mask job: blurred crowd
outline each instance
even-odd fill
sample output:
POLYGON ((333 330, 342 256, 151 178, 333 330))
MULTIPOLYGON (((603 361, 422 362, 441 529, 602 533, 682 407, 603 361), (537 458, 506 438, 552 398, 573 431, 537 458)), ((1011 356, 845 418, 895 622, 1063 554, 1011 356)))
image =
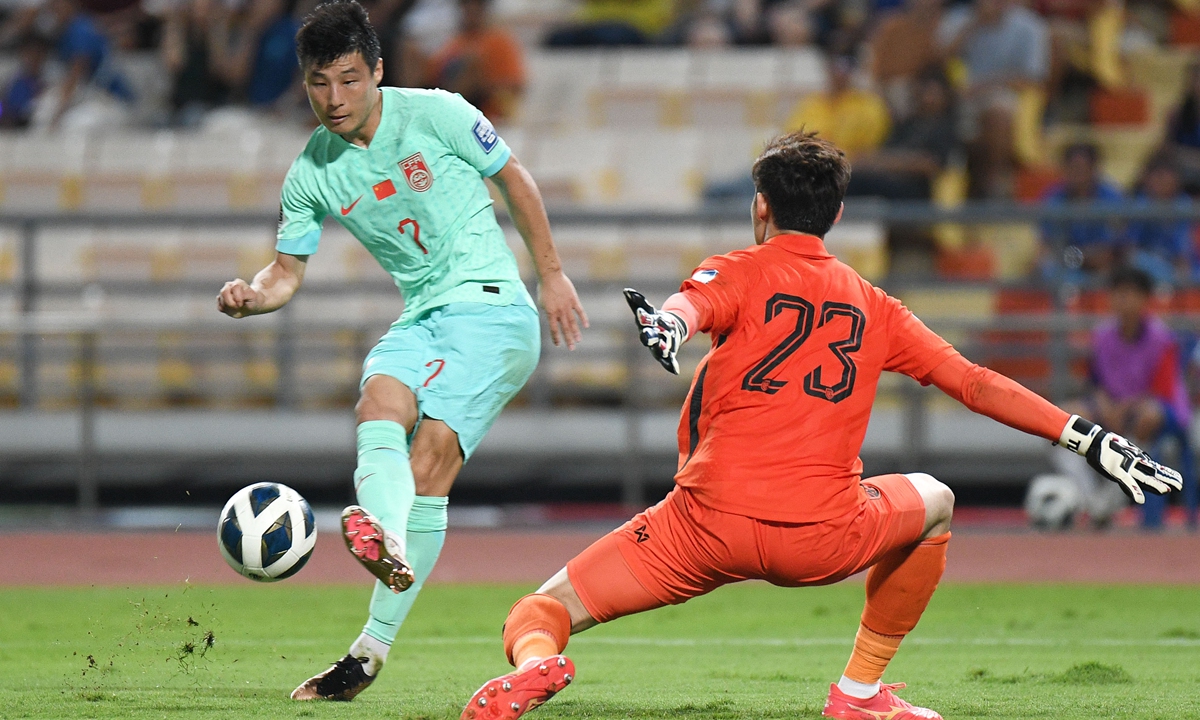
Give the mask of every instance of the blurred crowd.
MULTIPOLYGON (((1200 45, 1200 20, 1186 0, 592 0, 558 1, 559 13, 521 36, 496 19, 496 0, 363 0, 381 38, 387 84, 456 90, 501 124, 515 117, 526 85, 525 47, 680 46, 701 49, 756 46, 805 48, 823 55, 828 72, 824 90, 800 99, 784 128, 816 130, 848 151, 855 168, 850 194, 902 200, 1007 199, 1107 203, 1125 200, 1186 204, 1200 189, 1200 70, 1193 70, 1182 100, 1169 114, 1162 141, 1130 188, 1104 177, 1101 147, 1085 142, 1072 144, 1058 157, 1047 157, 1040 135, 1048 123, 1088 124, 1112 115, 1154 133, 1145 92, 1131 83, 1127 55, 1179 42, 1178 16, 1189 17, 1200 45)), ((133 124, 144 127, 196 127, 245 112, 310 123, 294 53, 294 32, 318 0, 0 0, 0 49, 18 61, 0 89, 0 127, 70 128, 133 124), (135 76, 114 57, 153 58, 150 72, 135 76), (166 100, 147 113, 139 98, 157 81, 166 100)), ((1129 262, 1160 280, 1200 279, 1200 262, 1193 224, 1186 222, 1077 223, 1043 225, 1043 273, 1102 273, 1129 262)), ((709 197, 745 193, 744 180, 708 188, 709 197)))
MULTIPOLYGON (((0 0, 0 49, 18 57, 18 67, 0 94, 0 126, 8 128, 100 127, 132 123, 155 126, 193 127, 230 108, 309 122, 295 55, 294 37, 304 17, 319 0, 0 0), (149 117, 137 117, 138 95, 160 80, 168 83, 166 108, 149 117), (117 54, 157 58, 148 77, 130 78, 128 67, 112 61, 117 54)), ((363 0, 381 40, 387 83, 419 87, 442 87, 459 92, 501 120, 512 113, 525 80, 521 45, 512 34, 488 24, 488 0, 363 0)))

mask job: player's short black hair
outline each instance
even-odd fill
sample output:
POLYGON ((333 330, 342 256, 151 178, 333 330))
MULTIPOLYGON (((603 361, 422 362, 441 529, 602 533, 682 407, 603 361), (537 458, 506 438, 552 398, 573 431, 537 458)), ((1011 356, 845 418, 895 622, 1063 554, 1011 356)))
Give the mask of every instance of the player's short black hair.
POLYGON ((1135 267, 1123 266, 1113 272, 1110 279, 1110 289, 1115 290, 1125 288, 1137 290, 1142 294, 1148 296, 1153 292, 1153 280, 1147 272, 1135 267))
POLYGON ((342 57, 357 52, 363 57, 369 69, 374 70, 381 54, 379 38, 370 22, 366 9, 356 0, 328 0, 319 5, 305 18, 296 36, 297 55, 302 69, 325 67, 342 57))
POLYGON ((769 142, 753 165, 752 175, 757 193, 763 194, 770 205, 776 227, 821 237, 828 233, 837 218, 850 178, 851 169, 844 153, 831 142, 817 137, 817 133, 801 130, 780 136, 769 142))

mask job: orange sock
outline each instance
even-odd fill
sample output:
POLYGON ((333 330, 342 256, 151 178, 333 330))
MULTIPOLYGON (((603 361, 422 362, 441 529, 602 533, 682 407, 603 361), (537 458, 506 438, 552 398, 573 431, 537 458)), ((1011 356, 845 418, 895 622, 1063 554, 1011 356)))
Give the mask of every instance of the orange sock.
POLYGON ((866 602, 852 655, 844 673, 852 681, 871 685, 879 681, 903 639, 917 624, 936 588, 945 568, 947 546, 951 533, 945 533, 912 546, 891 552, 869 570, 866 583, 866 602))
POLYGON ((566 646, 570 635, 571 623, 569 612, 559 600, 548 595, 535 593, 521 598, 511 609, 503 629, 503 638, 506 655, 510 663, 517 667, 530 659, 550 656, 561 653, 566 646))

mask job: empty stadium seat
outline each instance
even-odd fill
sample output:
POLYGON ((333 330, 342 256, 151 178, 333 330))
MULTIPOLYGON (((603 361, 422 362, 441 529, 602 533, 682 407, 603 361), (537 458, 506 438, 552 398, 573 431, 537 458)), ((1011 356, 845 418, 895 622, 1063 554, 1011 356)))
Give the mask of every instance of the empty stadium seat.
POLYGON ((693 130, 682 130, 673 132, 638 131, 618 134, 614 144, 614 154, 610 161, 619 180, 610 197, 617 204, 625 207, 648 209, 683 209, 696 205, 700 189, 700 178, 697 165, 701 145, 699 133, 693 130))

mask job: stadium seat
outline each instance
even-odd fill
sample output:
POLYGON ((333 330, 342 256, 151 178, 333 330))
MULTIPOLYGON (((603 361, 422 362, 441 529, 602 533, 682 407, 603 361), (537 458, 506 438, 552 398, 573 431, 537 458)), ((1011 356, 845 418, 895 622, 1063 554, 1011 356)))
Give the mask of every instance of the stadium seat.
POLYGON ((732 127, 717 131, 709 128, 701 129, 702 139, 698 150, 699 154, 696 163, 696 168, 706 183, 722 182, 749 176, 752 164, 767 142, 777 132, 772 128, 765 129, 732 127))
MULTIPOLYGON (((1038 392, 1047 392, 1052 369, 1048 349, 1051 333, 1038 330, 1024 331, 996 330, 983 333, 981 338, 984 349, 980 362, 992 369, 1015 379, 1038 392)), ((1054 311, 1054 299, 1049 291, 1038 289, 1016 288, 1001 288, 996 295, 996 314, 1001 316, 1008 315, 1048 315, 1054 311)))
POLYGON ((1200 46, 1200 14, 1181 10, 1177 10, 1171 14, 1169 25, 1169 41, 1172 45, 1184 47, 1193 47, 1200 46))
POLYGON ((1092 124, 1098 126, 1140 126, 1148 124, 1152 120, 1149 94, 1138 88, 1129 88, 1101 89, 1093 90, 1089 97, 1089 118, 1092 124))
POLYGON ((193 208, 244 209, 278 202, 278 188, 268 180, 259 183, 259 162, 264 142, 264 133, 250 127, 233 138, 227 135, 211 132, 182 135, 173 159, 172 174, 177 190, 176 206, 180 208, 193 208), (266 194, 267 199, 259 198, 260 193, 266 194))
POLYGON ((86 173, 90 138, 83 134, 60 135, 26 135, 11 144, 0 172, 4 179, 4 208, 12 210, 39 211, 79 209, 84 203, 84 178, 86 173))
POLYGON ((162 210, 171 206, 175 198, 175 184, 171 172, 176 149, 176 135, 166 131, 151 134, 113 133, 97 137, 93 143, 84 192, 84 207, 97 210, 162 210))
POLYGON ((782 125, 786 122, 797 102, 807 95, 825 90, 828 82, 827 62, 824 55, 817 48, 803 48, 782 50, 783 55, 780 88, 774 108, 775 113, 773 124, 782 125))
POLYGON ((606 129, 579 128, 568 132, 539 134, 529 155, 528 167, 536 179, 548 203, 575 202, 587 206, 600 205, 605 197, 611 199, 615 183, 612 170, 613 135, 606 129))
POLYGON ((565 130, 582 128, 600 123, 593 118, 590 102, 593 90, 601 83, 601 78, 611 76, 615 55, 610 52, 577 50, 573 51, 531 51, 527 57, 529 88, 523 101, 519 119, 521 125, 528 128, 565 130))
POLYGON ((1193 57, 1191 51, 1167 48, 1141 51, 1129 53, 1126 60, 1130 82, 1139 87, 1145 88, 1151 99, 1152 120, 1157 123, 1165 122, 1167 116, 1178 104, 1184 92, 1189 68, 1193 57))
POLYGON ((774 123, 774 106, 782 78, 782 54, 772 49, 761 50, 717 51, 697 53, 695 60, 695 86, 688 93, 688 113, 691 124, 736 129, 742 126, 763 127, 774 123))
POLYGON ((697 204, 700 189, 700 178, 697 165, 701 148, 699 133, 693 130, 673 131, 634 131, 617 134, 613 157, 618 183, 611 197, 615 204, 629 208, 652 209, 686 209, 697 204))

